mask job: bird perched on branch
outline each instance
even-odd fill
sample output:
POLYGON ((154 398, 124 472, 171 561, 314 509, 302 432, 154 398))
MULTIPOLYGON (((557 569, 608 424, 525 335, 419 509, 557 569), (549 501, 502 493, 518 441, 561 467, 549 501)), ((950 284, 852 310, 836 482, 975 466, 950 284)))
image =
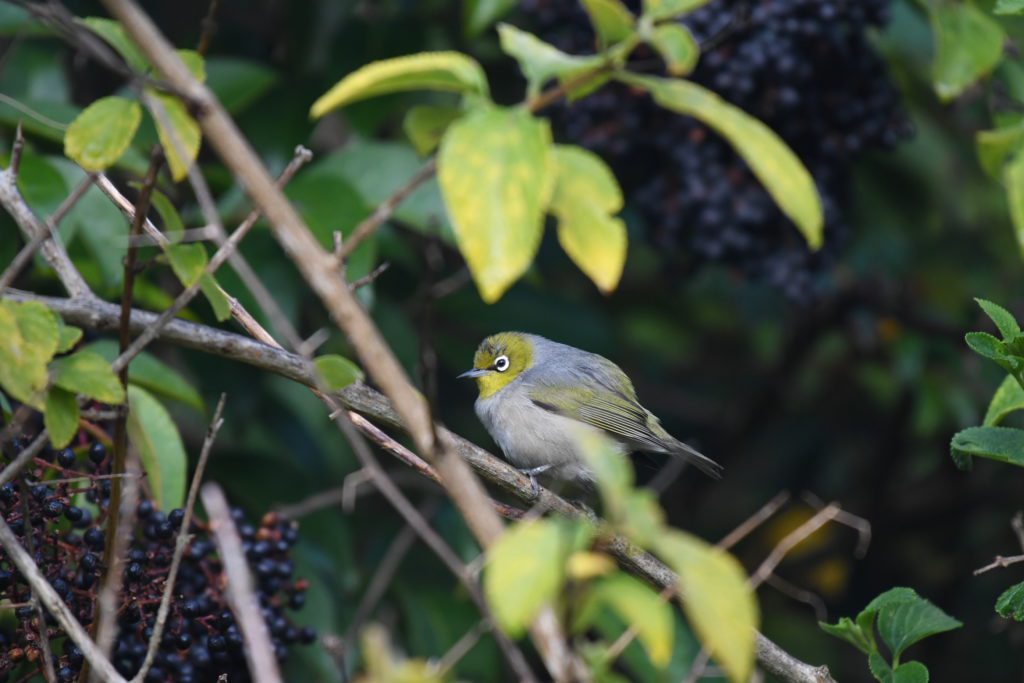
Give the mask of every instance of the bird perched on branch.
POLYGON ((474 405, 477 415, 510 462, 531 479, 535 495, 538 489, 536 478, 539 474, 552 480, 590 487, 595 481, 582 450, 588 432, 624 455, 637 451, 668 454, 682 458, 712 477, 720 478, 722 466, 670 435, 655 416, 640 404, 630 379, 617 365, 605 358, 537 335, 515 332, 503 332, 485 338, 476 351, 472 369, 458 376, 476 380, 480 394, 474 405))

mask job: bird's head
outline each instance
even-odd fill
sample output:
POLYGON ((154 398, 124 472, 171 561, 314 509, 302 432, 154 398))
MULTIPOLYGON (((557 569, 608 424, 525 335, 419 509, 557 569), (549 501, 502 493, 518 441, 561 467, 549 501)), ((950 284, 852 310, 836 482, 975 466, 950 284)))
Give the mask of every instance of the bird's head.
POLYGON ((488 337, 481 342, 474 356, 473 369, 459 375, 460 378, 472 378, 476 380, 481 398, 486 398, 501 390, 534 364, 534 343, 529 335, 517 332, 503 332, 488 337))

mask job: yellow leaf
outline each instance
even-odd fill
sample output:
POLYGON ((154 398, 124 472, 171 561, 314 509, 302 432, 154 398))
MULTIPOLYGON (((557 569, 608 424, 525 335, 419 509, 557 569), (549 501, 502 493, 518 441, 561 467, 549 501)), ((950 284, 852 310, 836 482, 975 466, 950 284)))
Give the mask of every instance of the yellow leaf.
POLYGON ((595 599, 609 607, 629 626, 637 630, 637 638, 647 652, 652 664, 660 668, 667 666, 671 658, 674 635, 674 624, 671 606, 648 586, 637 579, 622 572, 618 572, 602 579, 592 587, 593 594, 590 599, 595 599))
POLYGON ((744 683, 749 680, 754 661, 756 631, 759 621, 756 597, 749 585, 743 568, 733 556, 689 534, 669 530, 658 543, 658 553, 679 576, 679 589, 685 613, 701 641, 734 683, 744 683))
POLYGON ((614 175, 597 155, 578 147, 555 145, 556 183, 551 202, 551 211, 559 220, 558 235, 560 244, 573 261, 605 293, 614 290, 620 280, 625 262, 627 247, 626 229, 622 220, 611 216, 622 208, 622 194, 614 175))
POLYGON ((675 76, 681 76, 691 72, 696 65, 700 54, 700 49, 689 29, 684 24, 666 24, 656 27, 653 31, 650 41, 665 60, 669 73, 675 76))
POLYGON ((417 54, 373 62, 362 67, 343 78, 313 104, 310 113, 313 118, 319 118, 333 110, 361 100, 392 93, 414 90, 434 90, 488 95, 488 87, 486 77, 480 65, 469 56, 456 52, 425 52, 417 54))
POLYGON ((441 144, 438 155, 438 180, 458 244, 483 299, 490 304, 496 301, 529 266, 539 246, 543 228, 543 218, 554 183, 550 130, 548 124, 519 109, 482 108, 468 114, 451 125, 441 144))
POLYGON ((608 574, 615 570, 617 566, 614 560, 604 553, 589 551, 579 551, 570 556, 567 565, 567 575, 576 580, 585 580, 608 574))
POLYGON ((176 96, 159 93, 151 90, 147 93, 159 102, 166 115, 166 126, 163 117, 154 116, 160 141, 166 157, 173 179, 178 182, 187 176, 189 168, 198 156, 201 140, 201 130, 199 125, 189 113, 183 103, 176 96))
POLYGON ((66 155, 88 171, 102 171, 115 163, 129 147, 141 121, 141 109, 138 102, 115 96, 98 99, 91 104, 74 119, 65 132, 64 149, 66 155))

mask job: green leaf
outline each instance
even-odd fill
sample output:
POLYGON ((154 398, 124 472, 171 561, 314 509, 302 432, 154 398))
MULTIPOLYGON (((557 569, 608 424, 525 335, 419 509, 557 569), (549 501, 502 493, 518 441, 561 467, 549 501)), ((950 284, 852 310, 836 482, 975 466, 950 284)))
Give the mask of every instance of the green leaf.
MULTIPOLYGON (((950 616, 927 600, 919 596, 913 590, 905 589, 910 593, 910 597, 895 598, 882 602, 878 607, 878 615, 877 626, 879 634, 892 651, 894 658, 898 659, 907 648, 924 638, 961 627, 962 623, 950 616)), ((900 595, 907 595, 901 591, 900 595)))
POLYGON ((225 321, 231 317, 231 304, 227 296, 222 290, 214 276, 210 274, 204 273, 200 278, 200 289, 211 306, 218 321, 225 321))
POLYGON ((700 54, 700 49, 691 32, 684 24, 666 24, 655 27, 651 35, 650 42, 657 50, 664 60, 670 74, 676 76, 682 76, 691 72, 696 65, 700 54))
POLYGON ((1024 152, 1018 152, 1014 157, 1005 167, 1003 171, 1003 184, 1006 191, 1011 221, 1013 225, 1015 237, 1019 248, 1024 254, 1024 152))
POLYGON ((618 0, 580 0, 588 15, 601 44, 606 46, 614 44, 626 39, 634 34, 635 19, 630 11, 618 0))
POLYGON ((39 392, 45 387, 47 380, 47 364, 56 352, 59 344, 60 320, 52 310, 38 302, 18 303, 0 300, 0 384, 16 399, 33 407, 43 409, 43 398, 39 392))
POLYGON ((194 78, 200 82, 206 81, 206 70, 204 57, 196 51, 189 49, 180 49, 175 51, 184 64, 194 78))
POLYGON ((82 329, 74 326, 67 325, 63 320, 58 317, 59 327, 59 339, 56 353, 65 353, 73 348, 81 339, 83 335, 82 329))
POLYGON ((418 105, 411 108, 407 113, 403 122, 403 128, 408 138, 418 153, 425 156, 436 148, 451 123, 456 120, 463 114, 463 110, 457 107, 428 105, 418 105))
POLYGON ((44 423, 52 446, 58 449, 66 447, 78 431, 79 409, 77 400, 74 394, 57 387, 51 387, 48 391, 45 404, 44 423))
POLYGON ((868 639, 861 627, 848 617, 843 617, 835 624, 830 624, 819 621, 819 627, 825 632, 849 643, 866 654, 870 654, 876 649, 873 641, 868 639))
POLYGON ((1024 621, 1024 581, 1011 586, 1002 593, 997 600, 995 606, 995 610, 1000 616, 1018 621, 1024 621))
POLYGON ((999 387, 993 395, 985 415, 983 423, 984 426, 998 426, 1006 416, 1015 411, 1024 409, 1024 389, 1013 375, 1007 375, 999 387))
POLYGON ((869 669, 876 680, 882 683, 892 683, 893 672, 891 667, 887 661, 877 652, 871 652, 868 658, 869 669))
MULTIPOLYGON (((156 395, 178 401, 201 412, 205 409, 204 401, 198 392, 178 371, 147 352, 142 352, 133 359, 129 366, 129 383, 139 386, 156 395)), ((113 340, 99 340, 89 344, 83 349, 97 354, 112 362, 118 355, 118 344, 113 340)))
POLYGON ((141 122, 142 111, 138 102, 115 96, 108 96, 95 101, 79 114, 65 132, 64 153, 87 171, 102 171, 114 164, 128 148, 141 122))
POLYGON ((120 24, 114 20, 98 17, 87 17, 79 20, 83 24, 98 35, 113 47, 133 70, 145 73, 150 69, 150 65, 120 24))
POLYGON ((175 181, 180 181, 187 176, 189 168, 197 158, 201 142, 201 130, 199 125, 188 112, 184 104, 174 96, 157 92, 149 89, 147 93, 163 107, 165 117, 154 117, 160 142, 165 154, 172 177, 175 181))
POLYGON ((71 355, 56 359, 50 365, 54 384, 68 391, 84 395, 104 403, 119 404, 125 400, 123 388, 117 376, 112 370, 109 362, 97 353, 89 351, 79 351, 71 355))
POLYGON ((703 87, 688 81, 620 73, 619 78, 625 82, 649 90, 657 104, 679 113, 694 116, 726 138, 748 165, 781 209, 798 227, 812 250, 820 248, 823 242, 823 214, 821 201, 812 177, 800 160, 784 142, 767 126, 703 87))
POLYGON ((748 583, 743 567, 732 555, 693 536, 679 531, 666 531, 658 546, 658 553, 679 576, 679 590, 686 615, 701 641, 732 681, 742 683, 749 679, 754 663, 755 635, 759 620, 756 598, 748 583))
POLYGON ((279 80, 278 74, 267 66, 259 62, 224 56, 226 57, 210 57, 206 60, 207 84, 230 114, 236 114, 246 109, 266 94, 279 80))
POLYGON ((358 69, 341 80, 317 100, 311 108, 310 113, 313 118, 319 118, 333 110, 361 100, 392 93, 416 90, 432 90, 474 94, 486 97, 489 93, 486 77, 478 62, 466 55, 456 52, 425 52, 416 54, 373 62, 358 69))
POLYGON ((173 271, 184 286, 188 287, 197 282, 203 274, 208 262, 207 251, 202 243, 190 243, 188 244, 172 244, 167 246, 165 251, 173 271))
POLYGON ((627 235, 624 221, 611 215, 619 212, 623 205, 622 193, 612 172, 596 154, 576 146, 556 145, 554 149, 556 181, 549 211, 558 218, 558 236, 560 244, 576 265, 606 294, 614 290, 619 282, 625 264, 627 245, 627 235))
POLYGON ((348 359, 338 355, 331 354, 318 357, 314 360, 315 367, 328 388, 332 390, 339 390, 355 382, 361 381, 364 377, 363 373, 357 365, 348 359))
POLYGON ((993 10, 994 13, 998 15, 1011 15, 1024 13, 1024 0, 998 0, 993 10))
POLYGON ((959 456, 958 465, 968 463, 972 455, 1024 467, 1024 430, 993 426, 980 426, 966 428, 954 435, 951 442, 951 453, 956 461, 959 456))
POLYGON ((658 502, 656 494, 648 488, 638 488, 629 490, 625 498, 620 525, 623 533, 630 541, 642 547, 649 548, 654 548, 664 529, 665 522, 664 513, 658 502))
POLYGON ((517 0, 464 0, 463 5, 464 29, 466 36, 472 38, 483 32, 515 7, 517 0))
POLYGON ((550 127, 521 109, 481 108, 453 123, 442 141, 438 155, 438 178, 447 211, 455 232, 457 243, 483 299, 488 303, 494 303, 528 267, 538 249, 543 228, 543 218, 554 184, 550 127))
POLYGON ((892 683, 928 683, 929 679, 929 673, 927 668, 919 662, 915 661, 911 661, 900 664, 893 672, 892 683))
POLYGON ((711 0, 644 0, 643 4, 644 10, 644 15, 655 21, 659 21, 684 15, 708 3, 711 0))
POLYGON ((566 560, 572 549, 566 531, 566 525, 561 520, 544 519, 517 523, 509 527, 489 550, 483 581, 484 592, 498 625, 512 637, 517 637, 523 633, 541 607, 554 601, 562 588, 566 560))
POLYGON ((1009 341, 1020 334, 1021 330, 1013 315, 1004 308, 992 302, 979 298, 974 299, 982 309, 993 321, 1005 341, 1009 341))
POLYGON ((977 132, 975 138, 976 151, 981 165, 987 174, 996 180, 1003 177, 1004 166, 1009 158, 1019 152, 1024 145, 1024 125, 1019 125, 977 132))
POLYGON ((622 572, 617 572, 595 582, 588 591, 587 599, 606 605, 628 625, 636 630, 638 639, 646 651, 652 663, 659 668, 664 668, 671 658, 674 635, 674 624, 671 606, 646 584, 622 572))
POLYGON ((936 54, 932 70, 935 90, 940 98, 947 101, 960 95, 965 90, 994 69, 1001 60, 1006 37, 1000 25, 981 9, 968 2, 938 2, 933 0, 928 3, 930 18, 936 45, 936 54))
POLYGON ((59 347, 60 329, 60 318, 50 308, 39 302, 28 301, 20 303, 9 303, 10 308, 15 316, 22 339, 34 357, 44 364, 48 362, 54 355, 59 347))
POLYGON ((998 361, 1006 359, 1008 355, 1005 344, 994 336, 988 333, 982 332, 970 332, 965 335, 965 341, 971 350, 980 355, 987 358, 998 361))
POLYGON ((128 390, 129 411, 127 424, 128 436, 137 449, 157 506, 160 510, 167 511, 181 506, 184 500, 187 458, 179 432, 170 416, 161 403, 145 390, 136 386, 130 386, 128 390))
POLYGON ((634 473, 630 460, 624 457, 605 439, 594 434, 592 430, 578 428, 575 435, 580 451, 584 456, 596 480, 600 492, 605 514, 610 521, 617 522, 625 517, 628 497, 633 491, 634 473))
POLYGON ((553 79, 567 80, 586 71, 598 68, 603 62, 603 58, 599 55, 583 57, 567 54, 527 32, 508 24, 499 24, 498 29, 501 48, 507 54, 516 59, 528 84, 528 95, 532 96, 538 93, 543 85, 553 79))
POLYGON ((167 196, 159 190, 153 189, 151 195, 151 203, 157 211, 163 224, 163 229, 169 240, 172 243, 180 241, 185 229, 179 214, 173 204, 167 196))

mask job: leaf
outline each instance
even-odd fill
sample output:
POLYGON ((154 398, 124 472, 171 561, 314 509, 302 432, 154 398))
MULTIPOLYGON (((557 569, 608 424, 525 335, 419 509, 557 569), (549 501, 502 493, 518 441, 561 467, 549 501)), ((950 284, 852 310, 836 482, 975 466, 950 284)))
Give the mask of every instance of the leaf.
POLYGON ((974 299, 978 304, 994 323, 1005 341, 1009 341, 1020 334, 1021 330, 1013 315, 1009 313, 1006 309, 992 302, 979 298, 974 299))
POLYGON ((184 64, 194 78, 200 82, 206 81, 206 70, 204 57, 196 51, 189 49, 180 49, 175 51, 184 64))
POLYGON ((213 309, 216 319, 221 322, 226 320, 231 317, 231 304, 228 298, 219 285, 213 275, 205 273, 200 278, 200 289, 213 309))
POLYGON ((466 36, 472 38, 483 32, 515 7, 517 0, 464 0, 463 5, 464 29, 466 36))
POLYGON ((1013 619, 1017 621, 1024 621, 1024 581, 1011 586, 1002 593, 997 600, 995 606, 995 610, 1001 617, 1013 619))
POLYGON ((1003 184, 1006 191, 1011 221, 1013 225, 1015 237, 1019 248, 1024 252, 1024 152, 1018 152, 1014 157, 1005 167, 1003 171, 1003 184))
POLYGON ((315 367, 328 388, 332 390, 339 390, 353 383, 360 381, 364 378, 362 370, 350 360, 339 355, 330 354, 318 357, 314 360, 315 367))
POLYGON ((1004 343, 991 334, 983 332, 970 332, 965 335, 965 341, 971 350, 986 358, 999 361, 1007 358, 1008 354, 1004 343))
POLYGON ((644 0, 643 4, 644 10, 644 15, 656 21, 678 17, 690 12, 708 3, 711 0, 644 0))
POLYGON ((167 511, 181 506, 184 500, 187 459, 181 437, 172 419, 161 403, 145 390, 136 386, 130 386, 128 390, 129 411, 127 425, 128 435, 137 450, 154 496, 154 501, 159 509, 167 511))
POLYGON ((575 437, 579 446, 579 450, 584 456, 590 469, 594 475, 604 508, 605 515, 611 522, 618 522, 624 518, 628 498, 633 491, 634 474, 630 460, 622 456, 606 439, 596 436, 591 430, 573 427, 576 431, 575 437))
POLYGON ((446 208, 454 229, 457 243, 483 299, 488 303, 494 303, 529 266, 539 246, 543 227, 543 218, 554 184, 550 127, 521 109, 481 108, 453 123, 442 141, 438 155, 438 178, 446 208))
POLYGON ((1024 409, 1024 389, 1013 375, 1007 375, 999 387, 993 395, 985 415, 983 423, 984 426, 998 426, 1006 416, 1015 411, 1024 409))
POLYGON ((79 351, 71 355, 56 359, 50 365, 54 384, 68 391, 84 395, 104 403, 113 404, 122 404, 125 398, 123 388, 117 376, 112 370, 109 362, 97 353, 89 351, 79 351))
POLYGON ((996 179, 1002 178, 1005 165, 1008 159, 1024 147, 1024 125, 1019 125, 977 132, 975 138, 976 151, 981 165, 987 174, 996 179))
POLYGON ((266 94, 279 80, 278 74, 264 64, 254 61, 225 56, 223 57, 210 57, 206 60, 207 84, 227 111, 232 114, 236 114, 246 109, 266 94))
POLYGON ((146 92, 161 105, 166 116, 153 116, 160 142, 165 154, 172 177, 175 181, 180 181, 187 176, 189 168, 197 158, 201 142, 201 130, 199 125, 188 112, 184 104, 175 96, 159 93, 150 89, 146 92))
POLYGON ((819 249, 823 242, 823 212, 820 198, 813 179, 801 161, 785 143, 767 126, 703 87, 688 81, 627 74, 621 74, 617 77, 626 83, 649 90, 656 102, 667 109, 696 117, 727 139, 752 170, 780 208, 796 225, 813 251, 819 249))
POLYGON ((918 661, 911 661, 900 664, 893 672, 892 683, 928 683, 929 679, 929 673, 926 667, 918 661))
POLYGON ((671 606, 646 584, 622 572, 617 572, 599 580, 590 588, 587 599, 596 601, 605 605, 618 615, 628 626, 636 630, 638 639, 646 651, 652 663, 659 668, 664 668, 671 658, 674 635, 674 624, 671 606))
POLYGON ((621 190, 612 172, 596 154, 576 146, 556 145, 554 149, 556 180, 550 210, 558 219, 558 236, 560 244, 576 265, 606 294, 614 290, 620 279, 626 260, 627 238, 625 225, 621 219, 611 216, 622 209, 623 201, 621 190))
POLYGON ((79 21, 111 45, 133 70, 140 72, 146 72, 150 69, 150 65, 120 24, 114 20, 98 17, 87 17, 79 20, 79 21))
POLYGON ((893 670, 887 661, 877 652, 873 652, 869 654, 868 661, 870 671, 877 681, 881 683, 892 683, 893 670))
POLYGON ((431 90, 474 94, 486 97, 489 93, 486 76, 478 63, 469 56, 456 52, 425 52, 416 54, 373 62, 358 69, 345 77, 313 103, 310 112, 311 118, 319 118, 333 110, 358 101, 387 94, 415 90, 431 90))
POLYGON ((16 319, 21 336, 25 344, 35 357, 45 364, 52 358, 57 351, 59 345, 60 331, 60 319, 50 308, 39 302, 28 301, 20 303, 13 303, 9 305, 16 319))
POLYGON ((898 659, 907 648, 924 638, 961 627, 962 623, 948 615, 943 611, 908 588, 910 596, 904 599, 894 599, 883 603, 878 609, 877 627, 880 635, 892 651, 894 659, 898 659))
POLYGON ((655 27, 651 35, 650 42, 657 50, 664 60, 670 74, 676 76, 682 76, 691 72, 696 65, 700 54, 700 49, 691 32, 684 24, 666 24, 655 27))
POLYGON ((164 232, 172 243, 180 241, 185 229, 182 221, 178 212, 171 201, 164 193, 157 189, 153 189, 151 193, 151 203, 157 211, 163 224, 164 232))
POLYGON ((88 171, 102 171, 114 164, 128 148, 141 122, 142 111, 138 102, 111 95, 95 101, 79 114, 66 130, 64 140, 64 153, 88 171))
POLYGON ((205 247, 200 243, 191 243, 189 244, 172 244, 167 246, 165 251, 173 271, 184 286, 188 287, 197 282, 203 274, 208 262, 208 257, 205 247))
POLYGON ((457 107, 426 105, 418 105, 411 108, 406 115, 403 122, 403 128, 408 138, 418 153, 425 156, 436 148, 449 125, 463 114, 463 110, 457 107))
POLYGON ((999 15, 1011 15, 1024 13, 1024 0, 998 0, 993 10, 993 13, 999 15))
POLYGON ((82 329, 65 323, 58 316, 59 328, 59 335, 56 353, 64 353, 72 349, 81 339, 83 335, 82 329))
MULTIPOLYGON (((178 371, 147 352, 140 352, 129 365, 129 382, 159 396, 178 401, 201 412, 205 409, 205 404, 199 393, 178 371)), ((99 340, 89 344, 83 349, 97 354, 112 362, 118 355, 118 344, 113 340, 99 340)))
POLYGON ((874 643, 867 638, 863 630, 852 620, 848 617, 843 617, 835 624, 830 624, 819 621, 819 627, 825 632, 833 636, 849 643, 866 654, 870 654, 875 648, 874 643))
POLYGON ((740 683, 748 680, 753 668, 755 637, 759 619, 756 598, 747 581, 746 575, 741 565, 732 555, 693 536, 679 531, 667 531, 659 542, 658 553, 679 576, 679 589, 684 610, 701 641, 732 681, 740 683))
POLYGON ((48 433, 51 445, 56 449, 66 448, 78 430, 79 416, 79 406, 75 395, 57 387, 50 387, 45 402, 44 425, 48 433))
POLYGON ((649 548, 655 547, 664 529, 664 512, 658 503, 656 494, 648 488, 636 488, 628 491, 624 504, 620 525, 623 533, 630 541, 642 547, 649 548))
POLYGON ((606 46, 617 43, 633 35, 635 19, 630 11, 618 0, 580 0, 588 15, 601 44, 606 46))
POLYGON ((0 383, 15 399, 39 409, 43 408, 43 398, 39 393, 47 384, 47 364, 58 349, 60 322, 55 313, 43 304, 36 302, 17 303, 0 300, 0 383))
POLYGON ((538 93, 543 85, 553 79, 565 80, 589 70, 598 68, 603 62, 603 58, 599 55, 585 57, 570 55, 545 42, 534 35, 508 24, 499 24, 498 29, 501 48, 507 54, 516 59, 528 84, 528 94, 532 96, 538 93))
POLYGON ((489 550, 483 581, 484 591, 498 625, 512 637, 517 637, 524 632, 542 606, 551 603, 562 589, 566 560, 572 550, 564 524, 550 518, 534 521, 517 523, 509 527, 489 550))
POLYGON ((966 428, 954 435, 951 442, 951 453, 956 461, 958 457, 962 459, 957 465, 969 463, 970 456, 982 457, 1019 466, 1024 466, 1024 430, 993 426, 979 426, 966 428))
POLYGON ((968 2, 932 2, 928 3, 931 24, 936 44, 932 78, 936 92, 940 98, 947 101, 960 95, 965 90, 994 69, 1001 59, 1006 36, 999 24, 978 7, 968 2))
POLYGON ((579 551, 572 554, 568 559, 566 567, 567 575, 573 579, 579 581, 587 580, 612 573, 617 569, 617 565, 611 557, 603 553, 588 551, 579 551))

